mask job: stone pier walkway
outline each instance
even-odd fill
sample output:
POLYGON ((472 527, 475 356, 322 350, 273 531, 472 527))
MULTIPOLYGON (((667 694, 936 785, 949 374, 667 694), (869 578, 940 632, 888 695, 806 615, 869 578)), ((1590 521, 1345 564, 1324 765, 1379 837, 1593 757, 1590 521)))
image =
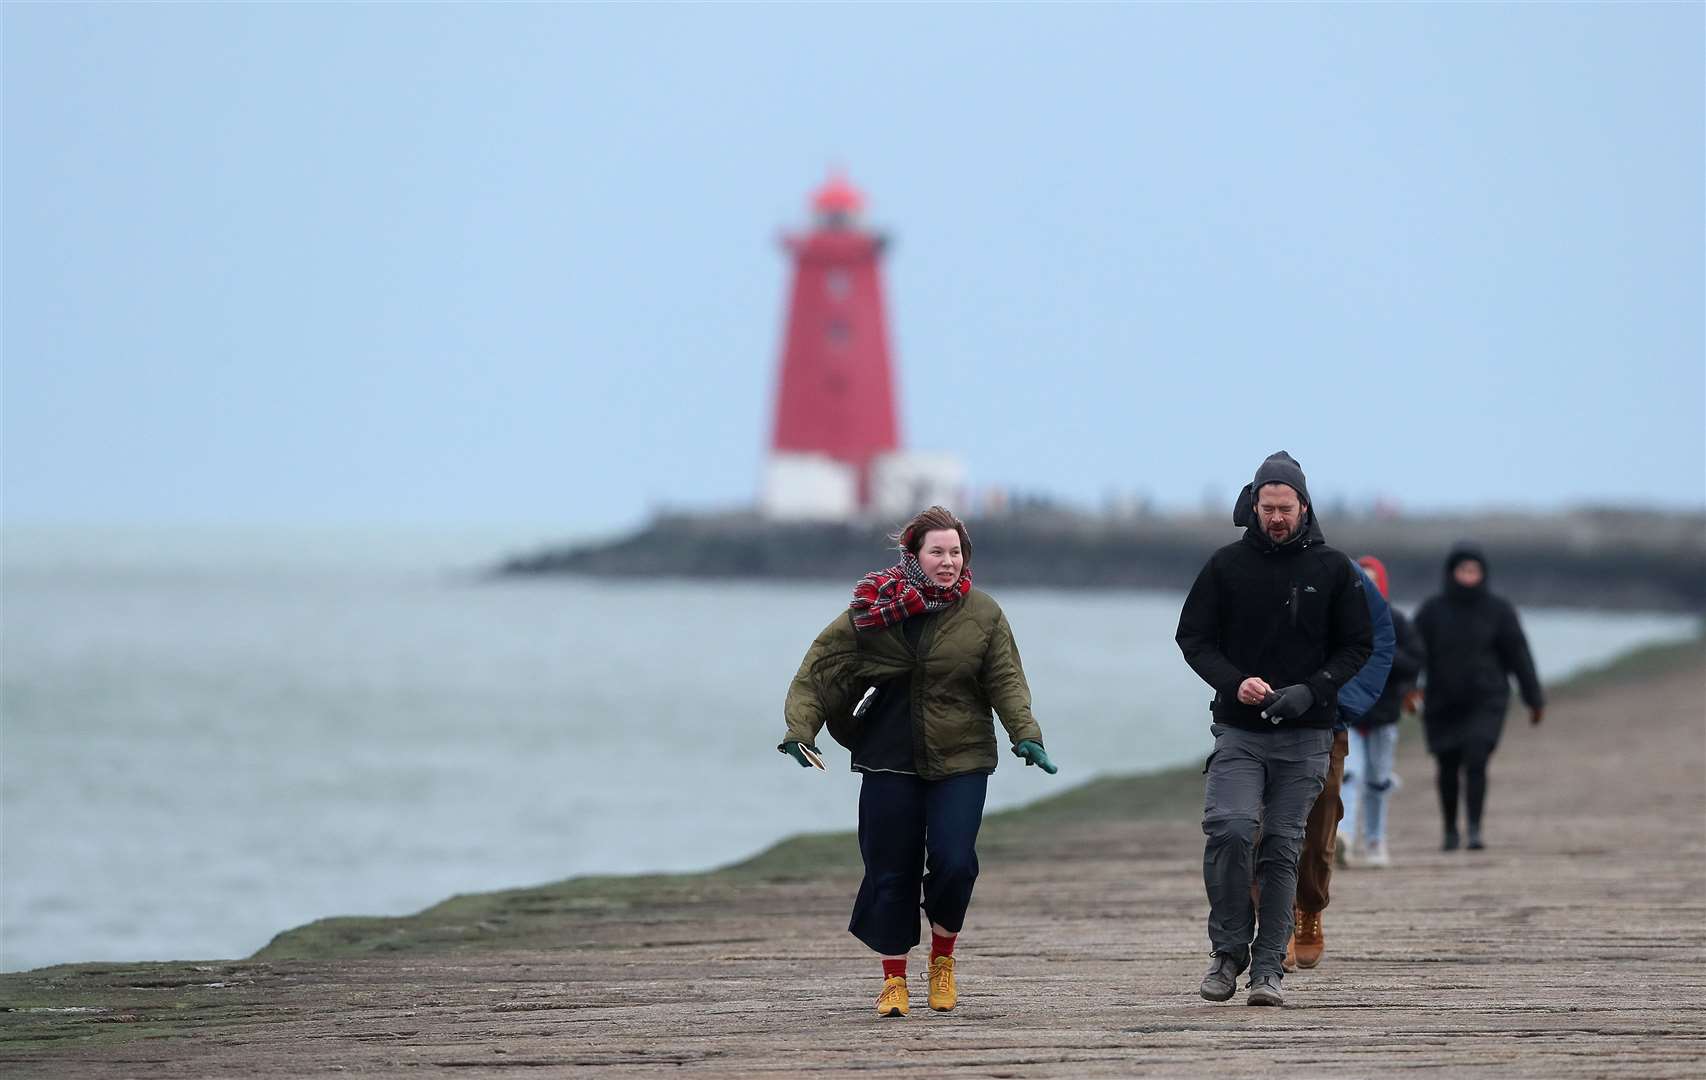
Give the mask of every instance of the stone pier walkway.
POLYGON ((886 1021, 873 1016, 877 964, 844 930, 854 880, 713 882, 657 900, 563 910, 557 948, 405 953, 363 959, 78 967, 0 978, 0 1069, 7 1077, 608 1076, 862 1076, 881 1071, 931 1077, 1370 1077, 1381 1075, 1706 1077, 1706 668, 1697 663, 1658 676, 1581 692, 1557 703, 1539 730, 1515 716, 1493 765, 1486 852, 1440 853, 1429 762, 1413 737, 1401 750, 1390 870, 1336 873, 1323 966, 1288 977, 1283 1010, 1204 1002, 1195 991, 1206 964, 1200 830, 1191 819, 1021 828, 982 850, 983 874, 960 950, 961 1008, 940 1016, 925 1009, 917 970, 913 1015, 886 1021))

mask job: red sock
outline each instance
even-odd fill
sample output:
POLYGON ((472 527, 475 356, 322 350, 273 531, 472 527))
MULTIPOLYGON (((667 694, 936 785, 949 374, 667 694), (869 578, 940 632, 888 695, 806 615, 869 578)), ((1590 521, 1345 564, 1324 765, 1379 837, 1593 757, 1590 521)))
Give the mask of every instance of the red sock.
POLYGON ((884 978, 900 977, 905 979, 906 973, 906 960, 904 957, 899 959, 883 959, 882 963, 884 978))
POLYGON ((957 939, 957 934, 944 936, 933 931, 931 937, 931 959, 941 956, 952 956, 955 943, 957 939))

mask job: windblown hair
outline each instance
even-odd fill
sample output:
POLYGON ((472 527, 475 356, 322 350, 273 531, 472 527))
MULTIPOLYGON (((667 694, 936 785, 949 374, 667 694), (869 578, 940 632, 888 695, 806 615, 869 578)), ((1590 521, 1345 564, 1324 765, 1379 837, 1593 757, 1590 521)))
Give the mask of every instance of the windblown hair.
POLYGON ((918 514, 889 539, 900 548, 916 556, 921 549, 925 535, 930 531, 952 529, 958 533, 962 550, 963 565, 969 567, 972 555, 972 544, 965 524, 950 511, 939 505, 933 505, 918 514))

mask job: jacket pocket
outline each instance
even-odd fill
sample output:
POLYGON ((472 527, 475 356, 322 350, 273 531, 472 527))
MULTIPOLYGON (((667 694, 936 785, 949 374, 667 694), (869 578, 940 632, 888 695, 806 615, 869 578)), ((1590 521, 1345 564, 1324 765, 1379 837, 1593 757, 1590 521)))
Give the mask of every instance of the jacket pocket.
POLYGON ((1309 583, 1294 584, 1293 601, 1291 615, 1293 628, 1314 642, 1324 644, 1327 635, 1328 621, 1328 596, 1309 583))

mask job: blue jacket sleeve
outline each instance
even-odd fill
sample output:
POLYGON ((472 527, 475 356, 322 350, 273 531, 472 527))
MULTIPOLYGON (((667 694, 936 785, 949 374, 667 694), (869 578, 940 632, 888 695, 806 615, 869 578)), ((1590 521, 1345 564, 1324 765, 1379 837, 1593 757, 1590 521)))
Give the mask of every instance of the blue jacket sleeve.
POLYGON ((1365 596, 1373 629, 1373 649, 1369 658, 1355 676, 1341 687, 1338 696, 1341 723, 1354 722, 1372 708, 1384 689, 1393 661, 1396 645, 1396 635, 1388 603, 1381 595, 1378 588, 1362 569, 1357 566, 1357 573, 1363 577, 1365 596))

